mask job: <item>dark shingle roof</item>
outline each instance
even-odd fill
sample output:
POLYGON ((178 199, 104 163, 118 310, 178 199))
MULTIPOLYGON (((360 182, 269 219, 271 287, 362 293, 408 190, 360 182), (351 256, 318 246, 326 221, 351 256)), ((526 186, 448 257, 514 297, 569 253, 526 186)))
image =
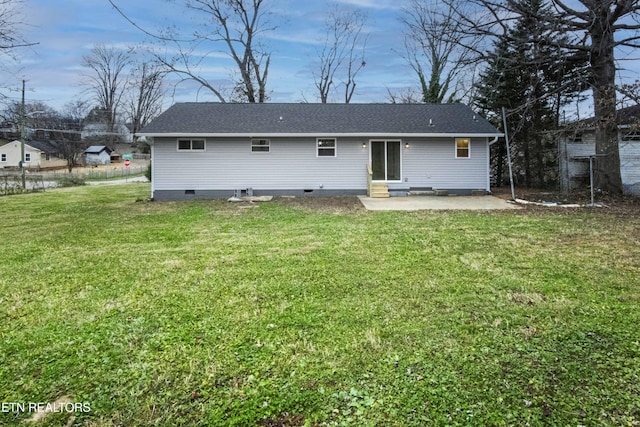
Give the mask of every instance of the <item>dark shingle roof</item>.
MULTIPOLYGON (((640 105, 636 105, 627 107, 616 110, 616 118, 618 126, 621 126, 635 124, 640 120, 640 105)), ((594 117, 590 117, 585 119, 569 124, 576 127, 595 126, 596 121, 594 117)))
POLYGON ((265 135, 270 134, 315 134, 329 136, 333 134, 426 134, 495 135, 500 133, 489 122, 477 115, 468 107, 462 104, 293 104, 264 103, 260 104, 199 103, 178 103, 171 107, 138 133, 144 136, 160 136, 168 134, 200 134, 204 135, 219 134, 265 135))
POLYGON ((84 153, 89 154, 99 154, 103 151, 107 151, 108 155, 109 154, 113 151, 112 150, 105 146, 89 146, 84 152, 84 153))
POLYGON ((31 140, 33 141, 27 141, 24 143, 43 152, 51 154, 55 154, 59 152, 59 148, 57 143, 53 141, 37 141, 31 140))

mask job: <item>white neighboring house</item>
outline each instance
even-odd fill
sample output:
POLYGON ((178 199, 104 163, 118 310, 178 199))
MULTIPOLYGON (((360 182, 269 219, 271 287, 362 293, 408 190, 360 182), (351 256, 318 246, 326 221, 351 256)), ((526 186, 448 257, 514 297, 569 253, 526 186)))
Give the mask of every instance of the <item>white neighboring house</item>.
MULTIPOLYGON (((54 142, 30 141, 25 143, 25 168, 32 169, 64 167, 67 161, 58 157, 58 147, 54 142)), ((0 147, 0 168, 15 168, 20 166, 21 150, 21 141, 15 140, 0 147)))
MULTIPOLYGON (((573 124, 565 129, 558 141, 561 190, 568 192, 588 188, 589 184, 589 163, 588 156, 595 155, 595 129, 593 125, 594 118, 590 118, 573 124)), ((618 129, 618 138, 621 176, 624 192, 635 195, 640 197, 640 105, 621 109, 617 111, 618 129)))
POLYGON ((85 155, 85 163, 88 165, 109 165, 111 162, 111 156, 112 150, 105 146, 90 146, 84 151, 85 155))

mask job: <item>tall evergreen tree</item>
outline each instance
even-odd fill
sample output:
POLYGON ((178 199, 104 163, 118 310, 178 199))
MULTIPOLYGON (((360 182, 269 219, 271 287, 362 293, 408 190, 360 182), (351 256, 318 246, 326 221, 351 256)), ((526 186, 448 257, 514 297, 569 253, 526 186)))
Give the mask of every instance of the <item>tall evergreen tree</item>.
MULTIPOLYGON (((518 9, 522 12, 515 24, 495 44, 486 69, 482 74, 477 88, 478 94, 475 104, 491 117, 490 112, 499 117, 501 108, 505 107, 509 113, 507 123, 512 143, 512 157, 515 173, 523 180, 518 182, 527 186, 547 186, 554 183, 557 169, 557 160, 554 136, 549 132, 557 129, 560 107, 576 97, 586 86, 587 58, 569 54, 561 48, 563 35, 555 33, 533 16, 550 13, 543 0, 518 0, 518 9)), ((497 145, 494 149, 492 160, 498 183, 502 182, 506 152, 503 146, 497 145)))

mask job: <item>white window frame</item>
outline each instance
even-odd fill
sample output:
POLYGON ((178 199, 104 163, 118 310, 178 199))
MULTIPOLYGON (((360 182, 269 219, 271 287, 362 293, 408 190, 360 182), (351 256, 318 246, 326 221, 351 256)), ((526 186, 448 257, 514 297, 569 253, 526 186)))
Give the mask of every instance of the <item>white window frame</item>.
POLYGON ((25 153, 25 160, 24 158, 25 163, 30 163, 31 161, 31 153, 25 153))
POLYGON ((338 143, 337 138, 330 138, 326 137, 328 138, 317 138, 316 141, 316 157, 327 158, 333 158, 337 157, 337 149, 338 143), (325 148, 326 147, 321 147, 321 143, 324 141, 333 141, 333 147, 325 148), (328 150, 333 150, 333 155, 320 155, 321 150, 330 151, 328 150))
POLYGON ((266 138, 253 138, 251 141, 251 152, 254 153, 269 153, 270 151, 270 146, 271 140, 266 138), (265 144, 261 144, 259 143, 263 141, 267 143, 265 144))
POLYGON ((0 156, 0 162, 7 162, 7 154, 5 153, 1 153, 0 156))
POLYGON ((385 152, 384 156, 385 160, 385 178, 388 178, 387 169, 387 158, 388 146, 390 142, 398 142, 400 145, 400 153, 399 151, 400 159, 400 179, 396 180, 391 180, 387 179, 381 180, 373 180, 373 182, 390 183, 403 183, 403 162, 405 147, 405 142, 401 139, 369 139, 369 165, 372 166, 373 155, 372 151, 374 142, 384 142, 385 152))
POLYGON ((454 143, 454 150, 455 158, 458 159, 470 159, 471 157, 471 138, 455 138, 454 143), (467 151, 467 156, 458 156, 458 141, 462 141, 460 140, 465 140, 468 142, 467 151))
POLYGON ((176 147, 178 152, 206 152, 206 139, 200 138, 179 138, 178 140, 177 138, 177 143, 176 147), (204 143, 203 144, 203 148, 201 149, 194 149, 192 144, 196 141, 204 143), (180 142, 186 142, 184 141, 188 141, 190 145, 190 149, 181 149, 180 146, 180 142))

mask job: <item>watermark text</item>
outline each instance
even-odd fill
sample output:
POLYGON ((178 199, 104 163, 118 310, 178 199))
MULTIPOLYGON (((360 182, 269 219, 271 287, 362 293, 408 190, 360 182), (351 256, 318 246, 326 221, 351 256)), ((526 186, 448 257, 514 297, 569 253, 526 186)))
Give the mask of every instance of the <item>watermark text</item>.
POLYGON ((0 402, 0 413, 32 413, 36 412, 57 413, 66 413, 89 412, 91 411, 91 406, 89 402, 19 402, 0 402))

